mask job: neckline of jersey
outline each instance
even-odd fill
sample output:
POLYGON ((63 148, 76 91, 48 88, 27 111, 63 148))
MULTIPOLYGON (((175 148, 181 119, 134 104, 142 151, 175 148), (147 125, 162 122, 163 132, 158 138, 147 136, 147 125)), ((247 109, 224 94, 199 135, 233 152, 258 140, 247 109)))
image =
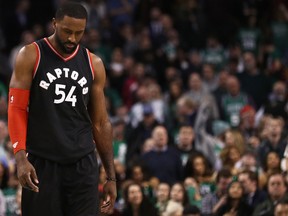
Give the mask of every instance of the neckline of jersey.
POLYGON ((79 49, 79 45, 77 45, 77 47, 73 53, 67 57, 66 58, 64 57, 56 50, 48 39, 47 37, 45 38, 44 39, 47 44, 55 54, 61 58, 62 60, 66 62, 67 61, 73 58, 77 53, 79 49))

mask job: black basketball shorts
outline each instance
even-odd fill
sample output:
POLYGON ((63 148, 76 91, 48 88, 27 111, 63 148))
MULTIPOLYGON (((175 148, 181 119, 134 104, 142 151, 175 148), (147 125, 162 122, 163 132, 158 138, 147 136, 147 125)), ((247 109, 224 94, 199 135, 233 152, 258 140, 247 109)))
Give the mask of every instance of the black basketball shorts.
POLYGON ((39 194, 23 188, 22 195, 22 216, 96 216, 98 211, 98 166, 95 152, 93 152, 73 164, 64 165, 40 158, 30 154, 28 155, 28 159, 35 169, 39 180, 39 194))

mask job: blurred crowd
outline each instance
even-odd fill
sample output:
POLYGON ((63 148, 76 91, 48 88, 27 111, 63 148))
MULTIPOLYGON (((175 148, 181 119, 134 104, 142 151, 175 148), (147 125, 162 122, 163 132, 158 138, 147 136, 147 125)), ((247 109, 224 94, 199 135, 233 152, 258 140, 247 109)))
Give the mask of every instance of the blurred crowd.
MULTIPOLYGON (((134 216, 148 215, 171 216, 201 215, 206 216, 218 215, 235 216, 288 215, 288 149, 287 145, 288 131, 288 2, 284 0, 120 0, 79 0, 87 9, 89 17, 82 44, 101 57, 105 65, 107 76, 105 91, 107 108, 113 127, 113 146, 117 176, 118 196, 113 215, 134 216)), ((54 33, 51 21, 57 6, 66 0, 43 1, 31 0, 0 1, 0 190, 0 216, 20 215, 21 192, 16 174, 13 152, 7 128, 7 98, 9 82, 17 53, 22 46, 54 33)), ((100 180, 99 189, 101 194, 105 180, 105 173, 99 160, 100 172, 100 180)))

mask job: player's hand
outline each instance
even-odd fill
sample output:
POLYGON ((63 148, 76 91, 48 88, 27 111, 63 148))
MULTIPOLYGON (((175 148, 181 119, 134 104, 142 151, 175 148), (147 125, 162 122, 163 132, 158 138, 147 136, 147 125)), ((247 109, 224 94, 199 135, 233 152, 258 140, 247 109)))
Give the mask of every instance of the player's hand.
POLYGON ((25 151, 18 151, 15 156, 17 165, 17 175, 20 183, 23 188, 34 191, 35 192, 39 192, 39 187, 37 186, 38 182, 39 184, 35 169, 34 168, 31 163, 27 159, 25 151))
POLYGON ((116 182, 114 181, 107 181, 104 186, 103 191, 103 200, 100 205, 101 211, 102 213, 107 214, 112 214, 114 209, 114 206, 117 194, 116 189, 116 182))

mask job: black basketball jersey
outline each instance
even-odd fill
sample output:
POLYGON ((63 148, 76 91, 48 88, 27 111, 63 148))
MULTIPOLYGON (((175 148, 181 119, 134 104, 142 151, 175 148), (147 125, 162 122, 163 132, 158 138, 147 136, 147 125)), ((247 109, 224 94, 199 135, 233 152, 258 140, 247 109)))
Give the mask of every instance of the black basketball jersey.
POLYGON ((38 55, 36 64, 34 70, 32 85, 30 90, 30 94, 28 118, 27 141, 26 146, 27 152, 43 158, 61 163, 67 163, 74 162, 95 149, 95 144, 93 140, 91 120, 87 110, 88 103, 94 75, 89 51, 79 44, 75 51, 67 58, 62 57, 53 47, 47 38, 34 42, 38 55))

